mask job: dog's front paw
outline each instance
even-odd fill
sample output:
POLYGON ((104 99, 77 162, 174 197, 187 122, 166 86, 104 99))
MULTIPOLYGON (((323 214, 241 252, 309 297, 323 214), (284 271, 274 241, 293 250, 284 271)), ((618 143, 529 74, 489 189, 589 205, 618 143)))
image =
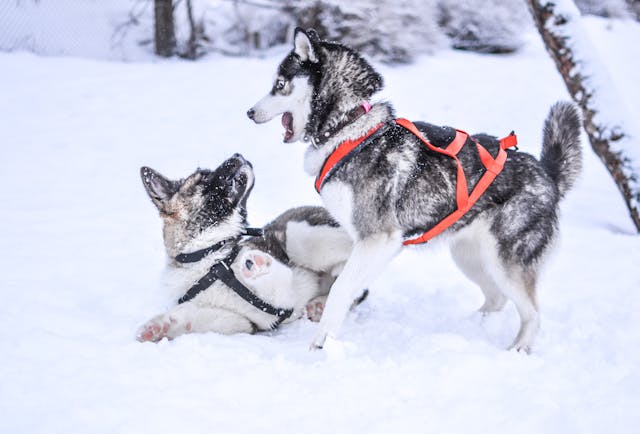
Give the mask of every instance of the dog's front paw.
POLYGON ((327 333, 323 331, 320 331, 314 338, 311 343, 309 349, 312 350, 317 350, 322 349, 324 345, 327 338, 327 333))
POLYGON ((158 342, 167 336, 170 325, 154 319, 148 322, 141 327, 138 332, 136 339, 140 342, 158 342))
POLYGON ((253 280, 269 272, 272 262, 271 256, 266 253, 256 250, 252 250, 243 254, 240 260, 240 266, 243 277, 249 280, 253 280))
MULTIPOLYGON (((172 339, 175 335, 175 329, 178 322, 169 315, 160 315, 155 317, 142 326, 139 330, 136 339, 140 342, 158 342, 165 338, 172 339)), ((190 331, 190 323, 186 323, 186 331, 190 331)))

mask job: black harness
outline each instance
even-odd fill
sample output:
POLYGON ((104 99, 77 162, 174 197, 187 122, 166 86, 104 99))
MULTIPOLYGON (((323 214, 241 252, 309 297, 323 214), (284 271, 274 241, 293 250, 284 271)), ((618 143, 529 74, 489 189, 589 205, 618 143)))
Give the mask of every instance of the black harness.
MULTIPOLYGON (((200 293, 209 287, 217 280, 219 280, 234 291, 238 295, 253 306, 266 313, 276 317, 276 321, 270 327, 272 330, 277 328, 280 324, 292 315, 294 309, 284 309, 275 307, 259 297, 239 281, 231 269, 231 264, 234 262, 241 249, 236 243, 233 248, 230 254, 221 261, 215 263, 204 276, 197 281, 178 301, 178 305, 190 301, 200 293)), ((189 253, 183 253, 176 256, 175 261, 182 263, 192 263, 200 261, 210 253, 220 249, 231 241, 238 241, 235 238, 230 240, 224 240, 209 247, 189 253)), ((262 229, 248 228, 243 235, 254 236, 262 236, 262 229)))

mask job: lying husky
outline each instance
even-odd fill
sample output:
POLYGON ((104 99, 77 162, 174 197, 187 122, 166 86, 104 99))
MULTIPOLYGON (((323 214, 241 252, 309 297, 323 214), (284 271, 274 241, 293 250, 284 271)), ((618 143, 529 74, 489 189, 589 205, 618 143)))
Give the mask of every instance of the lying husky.
POLYGON ((210 331, 227 334, 268 330, 301 317, 308 304, 311 316, 319 316, 327 292, 351 251, 351 240, 322 207, 300 207, 285 212, 262 230, 262 235, 241 239, 248 232, 246 202, 254 182, 253 166, 237 153, 213 171, 200 169, 185 179, 177 181, 169 180, 150 168, 141 167, 141 178, 147 192, 162 216, 164 243, 169 259, 170 278, 179 305, 151 319, 139 330, 138 341, 158 341, 165 337, 172 338, 186 333, 210 331))
POLYGON ((529 154, 507 150, 509 139, 499 142, 495 137, 484 135, 469 136, 450 128, 417 122, 414 127, 396 120, 390 104, 383 102, 370 105, 368 99, 382 88, 383 79, 357 52, 340 44, 321 40, 313 30, 307 31, 297 28, 293 48, 279 66, 272 90, 246 113, 257 123, 263 123, 282 113, 284 142, 311 141, 305 156, 305 171, 317 177, 316 186, 327 209, 354 240, 354 247, 343 271, 333 285, 312 347, 322 347, 327 335, 336 335, 356 290, 368 285, 410 239, 431 230, 459 209, 467 212, 444 231, 450 243, 453 259, 467 277, 480 286, 486 299, 480 311, 489 312, 501 310, 508 298, 515 303, 522 325, 511 348, 529 352, 539 328, 539 316, 536 301, 536 284, 541 263, 558 230, 558 203, 572 185, 581 168, 580 114, 570 103, 558 103, 551 110, 544 127, 544 141, 539 161, 529 154), (492 162, 501 158, 505 167, 474 204, 463 199, 487 172, 495 172, 492 162), (441 152, 455 143, 460 145, 456 159, 441 152))

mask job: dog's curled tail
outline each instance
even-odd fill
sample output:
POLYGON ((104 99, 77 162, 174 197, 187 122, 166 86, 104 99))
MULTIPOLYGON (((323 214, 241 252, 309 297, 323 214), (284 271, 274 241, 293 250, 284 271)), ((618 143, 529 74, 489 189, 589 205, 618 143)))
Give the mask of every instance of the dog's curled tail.
POLYGON ((582 168, 582 151, 580 142, 581 122, 581 115, 577 106, 569 102, 556 102, 551 108, 544 125, 542 150, 540 160, 546 172, 556 184, 561 198, 572 187, 582 168))

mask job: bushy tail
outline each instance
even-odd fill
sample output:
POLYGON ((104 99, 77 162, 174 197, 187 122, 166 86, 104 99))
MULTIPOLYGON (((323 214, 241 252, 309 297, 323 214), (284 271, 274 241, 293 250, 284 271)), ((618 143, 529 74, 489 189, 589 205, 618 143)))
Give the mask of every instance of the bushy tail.
POLYGON ((546 171, 556 184, 561 197, 572 187, 582 168, 582 151, 580 143, 581 121, 581 115, 579 109, 573 103, 565 102, 558 102, 553 105, 545 122, 543 133, 543 145, 540 160, 546 171))

